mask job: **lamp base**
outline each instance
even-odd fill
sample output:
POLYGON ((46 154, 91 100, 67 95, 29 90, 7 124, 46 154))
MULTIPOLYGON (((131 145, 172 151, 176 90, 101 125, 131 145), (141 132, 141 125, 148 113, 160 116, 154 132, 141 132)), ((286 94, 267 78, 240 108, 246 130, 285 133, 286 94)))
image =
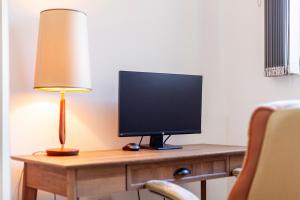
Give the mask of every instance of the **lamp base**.
POLYGON ((47 156, 77 156, 79 152, 79 150, 78 149, 68 148, 56 148, 54 149, 50 149, 46 150, 47 156))

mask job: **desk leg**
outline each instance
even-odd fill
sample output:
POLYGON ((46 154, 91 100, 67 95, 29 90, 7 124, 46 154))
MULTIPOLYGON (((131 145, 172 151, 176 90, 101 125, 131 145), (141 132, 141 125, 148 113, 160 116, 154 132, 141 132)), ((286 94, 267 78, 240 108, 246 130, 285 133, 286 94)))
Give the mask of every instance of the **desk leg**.
POLYGON ((201 180, 201 200, 206 200, 206 180, 201 180))
POLYGON ((37 189, 27 187, 23 187, 23 189, 22 200, 36 200, 37 198, 37 189))
POLYGON ((77 196, 76 178, 76 171, 74 170, 69 170, 67 173, 67 200, 79 200, 79 198, 77 196))
POLYGON ((23 177, 23 181, 22 196, 22 200, 36 200, 37 198, 37 189, 28 187, 27 184, 27 165, 25 162, 24 166, 24 170, 23 173, 24 173, 23 177))

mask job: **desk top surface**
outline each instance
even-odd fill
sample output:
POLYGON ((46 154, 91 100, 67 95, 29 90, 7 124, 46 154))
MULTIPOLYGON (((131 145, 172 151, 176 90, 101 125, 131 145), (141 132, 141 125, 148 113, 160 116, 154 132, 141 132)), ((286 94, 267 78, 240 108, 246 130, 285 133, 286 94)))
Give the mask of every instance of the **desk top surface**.
POLYGON ((222 155, 229 155, 244 154, 247 147, 239 146, 224 145, 208 144, 197 144, 195 145, 184 145, 183 149, 173 150, 142 150, 134 152, 135 151, 124 151, 119 149, 115 150, 84 151, 80 152, 78 156, 58 157, 51 157, 44 155, 36 155, 14 156, 10 157, 14 160, 21 161, 27 163, 40 164, 59 167, 68 168, 75 168, 89 166, 111 165, 124 164, 143 163, 159 161, 166 161, 180 159, 191 159, 197 157, 215 156, 222 155))

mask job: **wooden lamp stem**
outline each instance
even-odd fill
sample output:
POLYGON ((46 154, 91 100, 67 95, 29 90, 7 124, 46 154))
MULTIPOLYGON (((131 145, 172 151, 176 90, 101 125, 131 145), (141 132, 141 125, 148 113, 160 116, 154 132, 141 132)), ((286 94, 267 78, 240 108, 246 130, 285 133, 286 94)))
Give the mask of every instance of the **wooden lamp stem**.
POLYGON ((48 149, 47 151, 47 155, 50 156, 71 156, 78 155, 79 151, 78 149, 72 149, 66 148, 64 147, 65 143, 66 135, 65 116, 65 101, 64 92, 61 92, 60 95, 61 99, 60 100, 60 110, 59 129, 59 139, 61 144, 61 148, 52 149, 48 149))
POLYGON ((60 94, 61 99, 60 100, 60 112, 59 129, 59 138, 61 145, 62 150, 64 147, 66 134, 65 121, 65 99, 64 94, 62 91, 60 94))

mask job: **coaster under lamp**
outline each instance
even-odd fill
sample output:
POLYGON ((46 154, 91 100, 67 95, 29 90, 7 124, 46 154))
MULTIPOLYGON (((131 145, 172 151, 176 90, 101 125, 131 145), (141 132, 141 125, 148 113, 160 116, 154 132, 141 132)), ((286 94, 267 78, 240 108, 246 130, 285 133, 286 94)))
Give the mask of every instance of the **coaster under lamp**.
POLYGON ((49 9, 41 12, 40 17, 39 31, 35 75, 34 89, 52 92, 59 92, 61 97, 60 104, 59 137, 59 139, 62 147, 54 149, 47 149, 47 156, 67 156, 78 155, 79 150, 75 148, 65 148, 66 129, 65 122, 65 92, 86 92, 91 91, 91 84, 89 64, 88 36, 87 29, 87 18, 86 14, 78 10, 66 9, 49 9))

